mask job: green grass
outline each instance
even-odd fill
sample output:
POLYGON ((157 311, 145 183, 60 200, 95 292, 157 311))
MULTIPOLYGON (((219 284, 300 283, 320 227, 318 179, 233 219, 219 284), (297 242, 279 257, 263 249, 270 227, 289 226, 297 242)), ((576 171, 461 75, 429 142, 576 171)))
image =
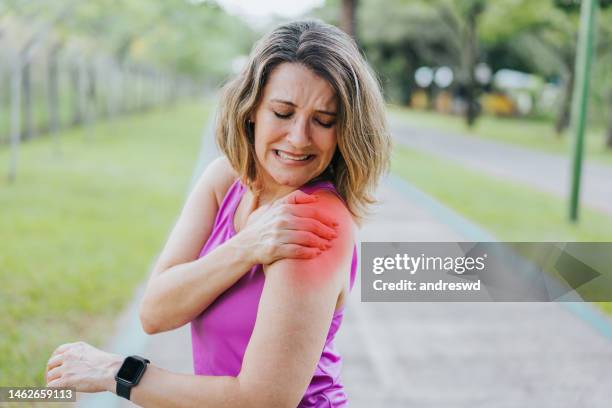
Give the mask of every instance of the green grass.
MULTIPOLYGON (((492 116, 481 116, 472 130, 467 128, 462 117, 391 106, 389 110, 390 117, 396 120, 404 121, 418 127, 433 128, 506 143, 550 153, 569 155, 572 150, 573 135, 568 131, 561 137, 556 136, 553 125, 550 121, 507 118, 500 118, 492 116)), ((595 128, 597 129, 587 129, 585 140, 585 159, 612 165, 612 149, 606 148, 605 143, 605 129, 595 128)))
MULTIPOLYGON (((483 228, 501 241, 548 241, 552 242, 585 241, 612 242, 612 218, 587 208, 582 208, 579 224, 570 224, 567 219, 567 203, 562 199, 517 183, 497 179, 430 155, 400 147, 395 150, 391 169, 397 174, 447 206, 483 228)), ((604 309, 612 314, 612 303, 603 304, 604 309)))
POLYGON ((7 184, 5 174, 9 157, 7 148, 0 149, 1 177, 0 185, 0 385, 39 385, 44 383, 43 373, 46 361, 53 349, 61 343, 80 339, 99 345, 108 334, 118 314, 132 296, 135 287, 145 279, 154 258, 161 248, 182 206, 200 145, 200 136, 208 114, 209 106, 193 103, 166 108, 95 125, 88 130, 76 129, 61 134, 61 155, 57 156, 53 138, 41 137, 23 145, 20 153, 18 177, 14 185, 7 184))

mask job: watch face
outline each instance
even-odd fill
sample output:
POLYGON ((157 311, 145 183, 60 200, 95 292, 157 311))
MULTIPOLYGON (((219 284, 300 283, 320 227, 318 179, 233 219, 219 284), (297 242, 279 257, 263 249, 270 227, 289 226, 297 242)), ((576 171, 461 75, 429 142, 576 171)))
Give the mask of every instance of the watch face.
POLYGON ((137 381, 142 374, 146 364, 142 361, 132 357, 127 357, 124 362, 117 374, 117 377, 128 382, 133 383, 137 381))

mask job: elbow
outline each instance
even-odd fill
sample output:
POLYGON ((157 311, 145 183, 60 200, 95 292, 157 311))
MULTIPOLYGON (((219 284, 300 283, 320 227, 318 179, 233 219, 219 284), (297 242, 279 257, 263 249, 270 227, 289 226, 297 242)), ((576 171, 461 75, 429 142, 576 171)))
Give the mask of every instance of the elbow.
POLYGON ((162 330, 157 326, 151 322, 147 320, 143 320, 141 316, 141 325, 143 329, 143 330, 146 334, 151 335, 156 334, 162 332, 162 330))
POLYGON ((150 309, 146 307, 144 300, 141 305, 139 313, 139 317, 142 328, 146 334, 150 335, 159 333, 162 331, 159 325, 156 321, 154 317, 154 313, 151 313, 150 309))

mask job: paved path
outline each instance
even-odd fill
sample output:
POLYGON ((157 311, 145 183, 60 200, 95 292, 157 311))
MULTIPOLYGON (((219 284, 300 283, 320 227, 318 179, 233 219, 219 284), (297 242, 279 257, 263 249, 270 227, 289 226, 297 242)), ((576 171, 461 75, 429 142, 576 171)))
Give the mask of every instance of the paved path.
MULTIPOLYGON (((516 181, 543 191, 565 198, 569 197, 570 185, 570 164, 569 157, 541 152, 497 142, 446 131, 436 130, 412 126, 404 119, 391 116, 390 121, 393 136, 399 144, 455 161, 469 168, 475 169, 500 178, 516 181)), ((585 205, 612 215, 612 166, 585 162, 582 175, 581 198, 585 205)))
MULTIPOLYGON (((612 379, 606 372, 612 364, 612 342, 560 304, 554 303, 360 303, 358 284, 354 289, 343 326, 336 341, 345 359, 343 376, 353 407, 609 407, 612 400, 612 379)), ((440 215, 421 206, 422 201, 385 185, 379 193, 383 202, 375 219, 361 230, 361 240, 368 241, 463 241, 469 239, 447 224, 441 224, 440 215)))

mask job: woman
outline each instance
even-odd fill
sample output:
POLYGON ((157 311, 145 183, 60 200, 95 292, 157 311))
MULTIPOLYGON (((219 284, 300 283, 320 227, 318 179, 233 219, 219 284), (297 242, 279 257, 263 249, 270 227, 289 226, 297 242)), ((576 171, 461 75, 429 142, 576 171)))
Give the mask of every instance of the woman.
POLYGON ((384 107, 379 87, 351 38, 333 26, 313 21, 289 23, 276 29, 257 44, 244 71, 226 86, 220 102, 216 137, 224 156, 209 165, 191 194, 155 266, 141 306, 141 321, 148 334, 177 328, 191 321, 195 375, 173 374, 146 362, 105 353, 81 342, 59 346, 49 361, 47 379, 49 387, 76 387, 80 392, 116 391, 142 406, 257 407, 338 407, 346 405, 347 398, 339 378, 340 358, 332 343, 341 322, 346 298, 354 281, 357 262, 354 229, 372 200, 371 193, 388 164, 390 141, 385 127, 384 107), (126 380, 122 376, 142 377, 126 380))

